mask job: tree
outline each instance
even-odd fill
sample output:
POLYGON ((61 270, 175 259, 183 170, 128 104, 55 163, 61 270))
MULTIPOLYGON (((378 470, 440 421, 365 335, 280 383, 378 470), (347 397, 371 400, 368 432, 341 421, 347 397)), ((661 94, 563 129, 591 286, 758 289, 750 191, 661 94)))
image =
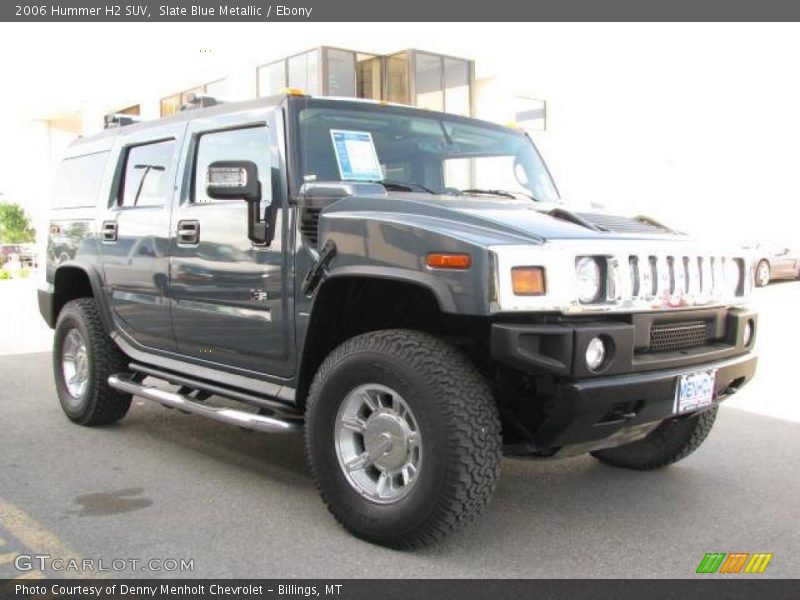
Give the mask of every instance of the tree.
POLYGON ((32 226, 30 219, 22 207, 17 204, 0 204, 0 242, 4 243, 13 244, 26 243, 34 241, 35 237, 35 231, 32 226))

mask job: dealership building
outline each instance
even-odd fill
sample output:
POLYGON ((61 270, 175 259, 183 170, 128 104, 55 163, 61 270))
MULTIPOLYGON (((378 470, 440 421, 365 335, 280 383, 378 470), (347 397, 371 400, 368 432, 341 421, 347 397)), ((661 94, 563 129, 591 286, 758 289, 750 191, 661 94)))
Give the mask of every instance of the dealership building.
POLYGON ((514 122, 526 128, 540 131, 546 129, 546 102, 512 89, 505 83, 495 78, 476 79, 474 60, 412 49, 386 54, 322 46, 265 63, 247 70, 238 69, 204 81, 196 81, 188 86, 162 90, 161 94, 138 98, 122 97, 116 104, 86 107, 41 117, 40 123, 47 132, 62 139, 64 135, 87 135, 99 131, 111 115, 122 114, 145 120, 169 116, 186 109, 191 95, 210 96, 221 102, 243 100, 279 94, 284 88, 295 88, 311 95, 357 98, 403 104, 506 123, 514 122))

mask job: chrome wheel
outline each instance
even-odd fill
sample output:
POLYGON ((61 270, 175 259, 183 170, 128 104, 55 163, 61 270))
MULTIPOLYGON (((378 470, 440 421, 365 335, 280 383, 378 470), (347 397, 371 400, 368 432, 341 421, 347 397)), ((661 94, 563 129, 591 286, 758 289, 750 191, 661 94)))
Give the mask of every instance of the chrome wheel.
POLYGON ((770 279, 770 269, 769 265, 765 262, 761 262, 758 267, 758 272, 757 274, 758 278, 758 282, 761 287, 765 286, 769 283, 770 279))
POLYGON ((377 384, 364 384, 352 390, 344 400, 338 412, 335 424, 335 442, 338 461, 346 479, 355 490, 373 502, 384 504, 395 502, 406 496, 418 479, 422 460, 422 442, 419 428, 414 416, 405 400, 395 391, 388 387, 377 384))
POLYGON ((87 387, 89 376, 89 362, 86 345, 83 337, 77 329, 73 328, 67 332, 62 345, 62 372, 65 384, 70 395, 76 400, 81 399, 87 387))

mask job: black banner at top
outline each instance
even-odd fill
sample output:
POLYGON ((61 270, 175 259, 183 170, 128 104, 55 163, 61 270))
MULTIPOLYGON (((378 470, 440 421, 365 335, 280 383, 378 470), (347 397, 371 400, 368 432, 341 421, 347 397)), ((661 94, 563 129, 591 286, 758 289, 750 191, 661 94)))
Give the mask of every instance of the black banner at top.
POLYGON ((432 22, 579 21, 800 21, 800 3, 787 0, 612 0, 486 0, 479 1, 443 0, 432 2, 425 0, 285 0, 278 2, 259 0, 137 0, 122 2, 111 0, 3 0, 0 4, 0 22, 164 22, 216 21, 229 22, 298 22, 307 21, 330 22, 378 22, 427 21, 432 22))

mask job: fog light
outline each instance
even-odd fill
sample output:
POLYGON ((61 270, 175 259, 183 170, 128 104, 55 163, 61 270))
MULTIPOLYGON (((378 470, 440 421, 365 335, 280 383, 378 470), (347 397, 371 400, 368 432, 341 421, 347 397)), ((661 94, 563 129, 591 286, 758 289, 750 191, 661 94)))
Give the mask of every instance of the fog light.
POLYGON ((587 347, 585 358, 587 366, 590 370, 595 371, 601 367, 605 361, 607 352, 605 342, 599 337, 593 337, 590 341, 587 347))
POLYGON ((752 341, 753 337, 754 329, 754 324, 752 320, 747 320, 746 325, 745 323, 743 342, 746 347, 750 345, 752 341))

